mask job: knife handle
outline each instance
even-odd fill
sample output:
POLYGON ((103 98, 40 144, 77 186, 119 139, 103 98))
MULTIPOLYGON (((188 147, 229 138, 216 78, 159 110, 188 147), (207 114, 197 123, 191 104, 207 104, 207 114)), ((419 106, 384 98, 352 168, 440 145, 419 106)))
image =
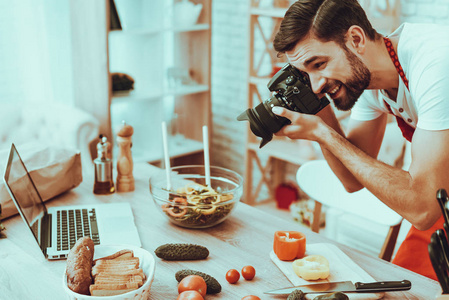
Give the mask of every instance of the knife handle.
POLYGON ((355 287, 357 292, 376 291, 384 291, 405 290, 409 290, 411 287, 411 282, 407 280, 403 280, 401 281, 387 281, 377 282, 367 283, 357 282, 355 283, 355 287))

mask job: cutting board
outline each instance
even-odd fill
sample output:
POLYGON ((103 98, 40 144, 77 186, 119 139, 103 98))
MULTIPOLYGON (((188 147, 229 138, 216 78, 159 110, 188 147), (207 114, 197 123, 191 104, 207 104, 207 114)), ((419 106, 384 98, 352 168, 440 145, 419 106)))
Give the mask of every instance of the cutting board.
MULTIPOLYGON (((292 261, 282 261, 278 259, 274 251, 271 251, 270 256, 272 260, 290 281, 295 286, 326 282, 346 281, 357 282, 374 282, 375 280, 335 245, 328 243, 318 243, 314 244, 307 244, 305 256, 316 254, 324 256, 329 261, 330 271, 329 277, 325 280, 314 280, 308 281, 303 279, 295 274, 292 267, 292 261)), ((347 293, 349 299, 382 299, 385 293, 381 292, 379 293, 365 293, 361 294, 357 293, 347 293)), ((311 294, 306 296, 307 299, 312 299, 319 294, 311 294)))

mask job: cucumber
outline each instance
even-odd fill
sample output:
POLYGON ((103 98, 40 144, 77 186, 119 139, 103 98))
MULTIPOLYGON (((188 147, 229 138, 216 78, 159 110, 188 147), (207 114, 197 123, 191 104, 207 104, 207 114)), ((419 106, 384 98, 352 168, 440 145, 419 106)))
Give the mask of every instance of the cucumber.
POLYGON ((207 285, 207 294, 215 294, 221 292, 222 287, 221 286, 219 282, 213 277, 205 273, 193 270, 188 269, 184 269, 177 272, 175 275, 176 280, 179 282, 184 278, 190 275, 197 275, 203 278, 205 281, 207 285))
POLYGON ((206 247, 194 244, 184 244, 179 243, 175 244, 165 244, 158 247, 155 251, 156 256, 162 259, 169 260, 198 260, 205 259, 209 256, 209 251, 206 247))

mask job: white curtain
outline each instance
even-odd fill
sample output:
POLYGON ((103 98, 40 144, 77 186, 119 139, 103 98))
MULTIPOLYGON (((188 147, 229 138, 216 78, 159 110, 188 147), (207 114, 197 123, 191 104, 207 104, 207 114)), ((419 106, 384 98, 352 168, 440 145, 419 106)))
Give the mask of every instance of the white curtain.
POLYGON ((71 57, 69 5, 68 0, 0 0, 0 103, 9 103, 24 102, 43 103, 55 101, 72 104, 73 100, 72 82, 71 57))

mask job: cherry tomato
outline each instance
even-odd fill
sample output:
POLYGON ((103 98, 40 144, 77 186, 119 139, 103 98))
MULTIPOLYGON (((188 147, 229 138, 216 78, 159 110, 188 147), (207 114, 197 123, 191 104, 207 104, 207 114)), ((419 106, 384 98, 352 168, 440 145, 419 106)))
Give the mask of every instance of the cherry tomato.
POLYGON ((229 283, 233 284, 237 282, 238 281, 240 277, 240 273, 236 270, 234 269, 230 269, 226 274, 226 279, 229 283))
POLYGON ((176 300, 204 300, 203 296, 198 292, 193 290, 189 291, 185 291, 179 294, 176 300))
POLYGON ((205 297, 207 289, 207 285, 202 277, 197 275, 189 275, 184 278, 179 282, 178 287, 178 293, 181 293, 185 291, 197 291, 203 297, 205 297))
POLYGON ((244 279, 247 280, 252 280, 255 276, 256 271, 255 271, 254 267, 250 266, 246 266, 242 268, 241 273, 244 279))
POLYGON ((249 295, 244 297, 240 300, 259 300, 261 299, 257 296, 253 295, 249 295))

